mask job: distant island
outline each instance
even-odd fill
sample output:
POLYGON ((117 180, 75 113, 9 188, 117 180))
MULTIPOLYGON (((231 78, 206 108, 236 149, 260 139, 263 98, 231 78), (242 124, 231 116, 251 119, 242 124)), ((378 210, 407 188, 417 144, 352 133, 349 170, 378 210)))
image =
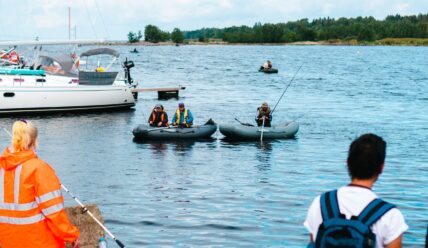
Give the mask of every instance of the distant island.
MULTIPOLYGON (((145 28, 143 44, 148 44, 145 42, 167 44, 171 43, 198 44, 296 44, 313 45, 317 44, 326 45, 330 44, 345 45, 417 45, 428 46, 428 14, 408 15, 410 16, 392 15, 388 16, 383 20, 377 20, 373 17, 342 18, 336 19, 327 17, 313 20, 304 19, 276 24, 268 23, 262 24, 257 22, 253 27, 245 26, 235 26, 223 28, 206 28, 190 31, 182 31, 176 27, 171 33, 163 31, 153 25, 147 25, 145 28)), ((143 36, 140 30, 137 33, 129 32, 128 37, 128 42, 133 43, 139 43, 143 36)))

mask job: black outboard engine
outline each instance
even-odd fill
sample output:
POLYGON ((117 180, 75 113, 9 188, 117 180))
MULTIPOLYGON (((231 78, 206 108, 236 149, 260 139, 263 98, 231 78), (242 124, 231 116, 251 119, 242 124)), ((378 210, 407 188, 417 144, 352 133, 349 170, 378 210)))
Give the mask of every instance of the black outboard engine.
MULTIPOLYGON (((130 85, 134 84, 133 83, 133 80, 131 76, 130 69, 134 67, 135 65, 133 61, 128 61, 127 57, 124 63, 123 61, 123 67, 125 72, 125 76, 126 82, 130 85)), ((133 92, 134 99, 137 99, 138 97, 138 92, 133 92)))
POLYGON ((124 61, 123 63, 123 67, 125 71, 125 78, 128 84, 132 84, 133 82, 133 80, 130 73, 130 69, 134 67, 135 65, 133 61, 128 61, 126 57, 125 63, 124 61))

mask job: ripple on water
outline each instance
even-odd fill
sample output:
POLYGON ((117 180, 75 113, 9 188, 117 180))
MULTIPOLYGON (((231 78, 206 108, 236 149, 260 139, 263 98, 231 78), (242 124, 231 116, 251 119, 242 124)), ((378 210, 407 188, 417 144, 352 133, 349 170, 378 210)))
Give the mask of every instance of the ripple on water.
MULTIPOLYGON (((410 228, 404 237, 405 247, 422 247, 427 226, 428 198, 428 157, 426 149, 428 114, 428 93, 427 48, 419 47, 337 47, 315 46, 159 46, 141 48, 142 53, 137 55, 127 53, 134 47, 118 47, 123 57, 132 58, 137 66, 131 71, 142 87, 166 87, 180 84, 188 87, 179 94, 195 115, 196 123, 202 123, 211 118, 221 124, 238 123, 233 119, 253 123, 256 107, 265 99, 272 107, 301 63, 305 63, 275 111, 274 121, 278 123, 299 117, 300 129, 296 139, 270 142, 230 142, 215 139, 207 142, 173 143, 133 143, 131 130, 138 124, 146 121, 148 113, 158 101, 155 93, 140 94, 140 98, 134 111, 79 115, 69 114, 31 118, 39 125, 40 143, 38 154, 55 168, 62 181, 84 202, 98 203, 110 230, 128 246, 188 246, 257 247, 264 246, 301 247, 307 245, 308 235, 302 224, 308 207, 314 197, 322 192, 346 184, 348 180, 345 165, 348 145, 353 139, 362 133, 373 132, 382 135, 389 144, 385 170, 374 189, 382 197, 398 206, 403 213, 410 228), (268 57, 280 71, 277 75, 267 75, 257 72, 259 65, 268 57)), ((171 116, 177 105, 177 99, 161 102, 171 116)), ((3 118, 0 127, 9 129, 15 118, 3 118)), ((4 148, 9 142, 10 138, 0 133, 0 142, 4 148)), ((71 199, 67 199, 67 204, 73 204, 71 199)), ((215 137, 223 137, 218 132, 215 137)))

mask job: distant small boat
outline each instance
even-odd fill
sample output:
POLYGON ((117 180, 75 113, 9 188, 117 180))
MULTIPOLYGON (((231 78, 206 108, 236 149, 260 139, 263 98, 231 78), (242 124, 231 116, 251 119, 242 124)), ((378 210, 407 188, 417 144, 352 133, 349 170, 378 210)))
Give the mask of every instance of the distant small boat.
MULTIPOLYGON (((232 140, 257 140, 261 138, 262 127, 245 125, 239 124, 234 125, 220 125, 220 131, 226 138, 232 140)), ((263 127, 263 139, 282 139, 293 138, 298 131, 300 125, 296 122, 290 122, 283 125, 278 125, 270 127, 263 127)))
POLYGON ((278 69, 274 68, 267 68, 267 69, 263 67, 260 67, 259 72, 262 72, 270 74, 273 73, 278 73, 278 69))
POLYGON ((134 50, 131 50, 130 53, 139 53, 139 52, 135 47, 134 50))
POLYGON ((134 137, 138 140, 196 140, 207 139, 211 137, 215 133, 217 129, 217 125, 211 118, 208 122, 203 125, 197 126, 196 125, 189 128, 169 127, 159 127, 161 128, 152 127, 146 124, 142 124, 136 127, 133 131, 134 137))

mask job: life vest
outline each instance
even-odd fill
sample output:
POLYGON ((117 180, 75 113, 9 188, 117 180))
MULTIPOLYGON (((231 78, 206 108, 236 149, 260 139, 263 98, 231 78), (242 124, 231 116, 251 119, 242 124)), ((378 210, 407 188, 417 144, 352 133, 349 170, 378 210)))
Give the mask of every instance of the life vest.
POLYGON ((3 51, 0 51, 0 59, 8 59, 9 57, 7 53, 3 51))
POLYGON ((14 63, 18 63, 19 61, 19 55, 16 51, 12 51, 11 53, 10 51, 9 57, 9 61, 13 62, 14 63))
MULTIPOLYGON (((181 114, 180 109, 177 109, 176 112, 176 123, 177 125, 181 124, 180 122, 181 118, 181 114)), ((188 122, 187 121, 188 115, 188 111, 186 108, 184 111, 184 121, 188 122)))
MULTIPOLYGON (((151 117, 150 121, 151 120, 153 122, 155 122, 156 118, 156 113, 157 112, 153 111, 151 117)), ((161 115, 161 122, 164 123, 165 119, 165 112, 162 112, 161 115)), ((168 126, 168 123, 166 123, 166 126, 168 126)))
POLYGON ((269 106, 268 108, 267 106, 267 110, 265 111, 261 108, 263 107, 259 107, 258 110, 258 118, 261 118, 263 116, 269 116, 271 111, 269 106))
POLYGON ((53 169, 46 163, 38 158, 34 151, 30 150, 14 153, 9 152, 7 148, 0 157, 0 243, 3 248, 14 247, 26 248, 35 247, 61 248, 65 246, 64 242, 73 242, 79 235, 79 230, 71 224, 64 209, 64 200, 61 191, 60 182, 53 169))

